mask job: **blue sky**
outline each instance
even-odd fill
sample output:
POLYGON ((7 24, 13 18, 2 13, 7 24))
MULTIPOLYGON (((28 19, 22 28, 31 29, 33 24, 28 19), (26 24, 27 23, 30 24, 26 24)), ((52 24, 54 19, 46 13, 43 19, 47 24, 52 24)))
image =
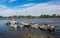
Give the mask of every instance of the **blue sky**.
POLYGON ((17 15, 18 12, 18 15, 27 15, 38 16, 42 14, 50 14, 48 15, 56 14, 60 14, 60 0, 0 0, 0 15, 5 16, 17 15))

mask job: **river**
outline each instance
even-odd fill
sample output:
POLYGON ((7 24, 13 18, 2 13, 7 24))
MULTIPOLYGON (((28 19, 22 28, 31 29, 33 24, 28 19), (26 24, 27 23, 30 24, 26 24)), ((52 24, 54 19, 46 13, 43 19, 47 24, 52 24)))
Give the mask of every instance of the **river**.
POLYGON ((24 38, 23 35, 27 33, 38 35, 42 36, 44 36, 40 38, 60 38, 60 18, 15 18, 13 19, 19 22, 24 21, 25 22, 32 23, 32 22, 40 24, 49 24, 47 23, 51 24, 50 23, 56 26, 54 34, 52 34, 47 32, 41 31, 43 30, 33 29, 28 30, 30 29, 24 29, 16 28, 14 29, 10 27, 5 25, 5 22, 11 20, 13 18, 0 18, 0 38, 24 38))

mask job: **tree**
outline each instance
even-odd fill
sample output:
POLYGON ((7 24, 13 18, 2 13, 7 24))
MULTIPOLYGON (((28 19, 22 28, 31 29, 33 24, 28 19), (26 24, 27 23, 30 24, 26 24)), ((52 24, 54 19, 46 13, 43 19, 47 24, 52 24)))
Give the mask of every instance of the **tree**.
POLYGON ((51 15, 54 16, 56 16, 56 14, 51 15))

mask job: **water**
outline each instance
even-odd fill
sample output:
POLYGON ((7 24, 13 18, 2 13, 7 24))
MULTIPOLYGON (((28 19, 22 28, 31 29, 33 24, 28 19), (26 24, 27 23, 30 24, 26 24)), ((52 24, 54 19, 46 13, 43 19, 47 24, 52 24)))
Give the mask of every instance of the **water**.
POLYGON ((44 37, 40 37, 43 38, 60 38, 60 18, 15 18, 14 20, 18 21, 19 22, 24 21, 30 23, 34 22, 35 23, 42 24, 46 24, 44 23, 49 24, 47 23, 51 24, 50 23, 55 25, 56 26, 55 31, 53 34, 46 32, 44 32, 44 31, 32 28, 33 29, 26 29, 16 28, 12 28, 4 24, 5 22, 11 20, 11 18, 0 18, 0 38, 23 38, 23 35, 27 33, 39 35, 44 37))

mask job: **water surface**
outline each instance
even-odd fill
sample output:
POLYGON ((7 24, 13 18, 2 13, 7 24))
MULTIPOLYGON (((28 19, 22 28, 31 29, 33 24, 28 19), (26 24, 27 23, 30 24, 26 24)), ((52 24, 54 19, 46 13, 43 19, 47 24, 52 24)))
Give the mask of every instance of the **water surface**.
POLYGON ((50 23, 55 25, 56 26, 55 31, 53 34, 46 32, 45 32, 41 30, 32 28, 33 29, 24 29, 16 28, 12 28, 4 24, 5 22, 11 20, 13 18, 0 18, 0 38, 24 38, 23 35, 27 33, 38 35, 43 36, 40 38, 60 38, 60 18, 15 18, 13 19, 19 22, 24 21, 30 23, 35 22, 33 23, 44 24, 49 24, 47 23, 51 24, 50 23))

